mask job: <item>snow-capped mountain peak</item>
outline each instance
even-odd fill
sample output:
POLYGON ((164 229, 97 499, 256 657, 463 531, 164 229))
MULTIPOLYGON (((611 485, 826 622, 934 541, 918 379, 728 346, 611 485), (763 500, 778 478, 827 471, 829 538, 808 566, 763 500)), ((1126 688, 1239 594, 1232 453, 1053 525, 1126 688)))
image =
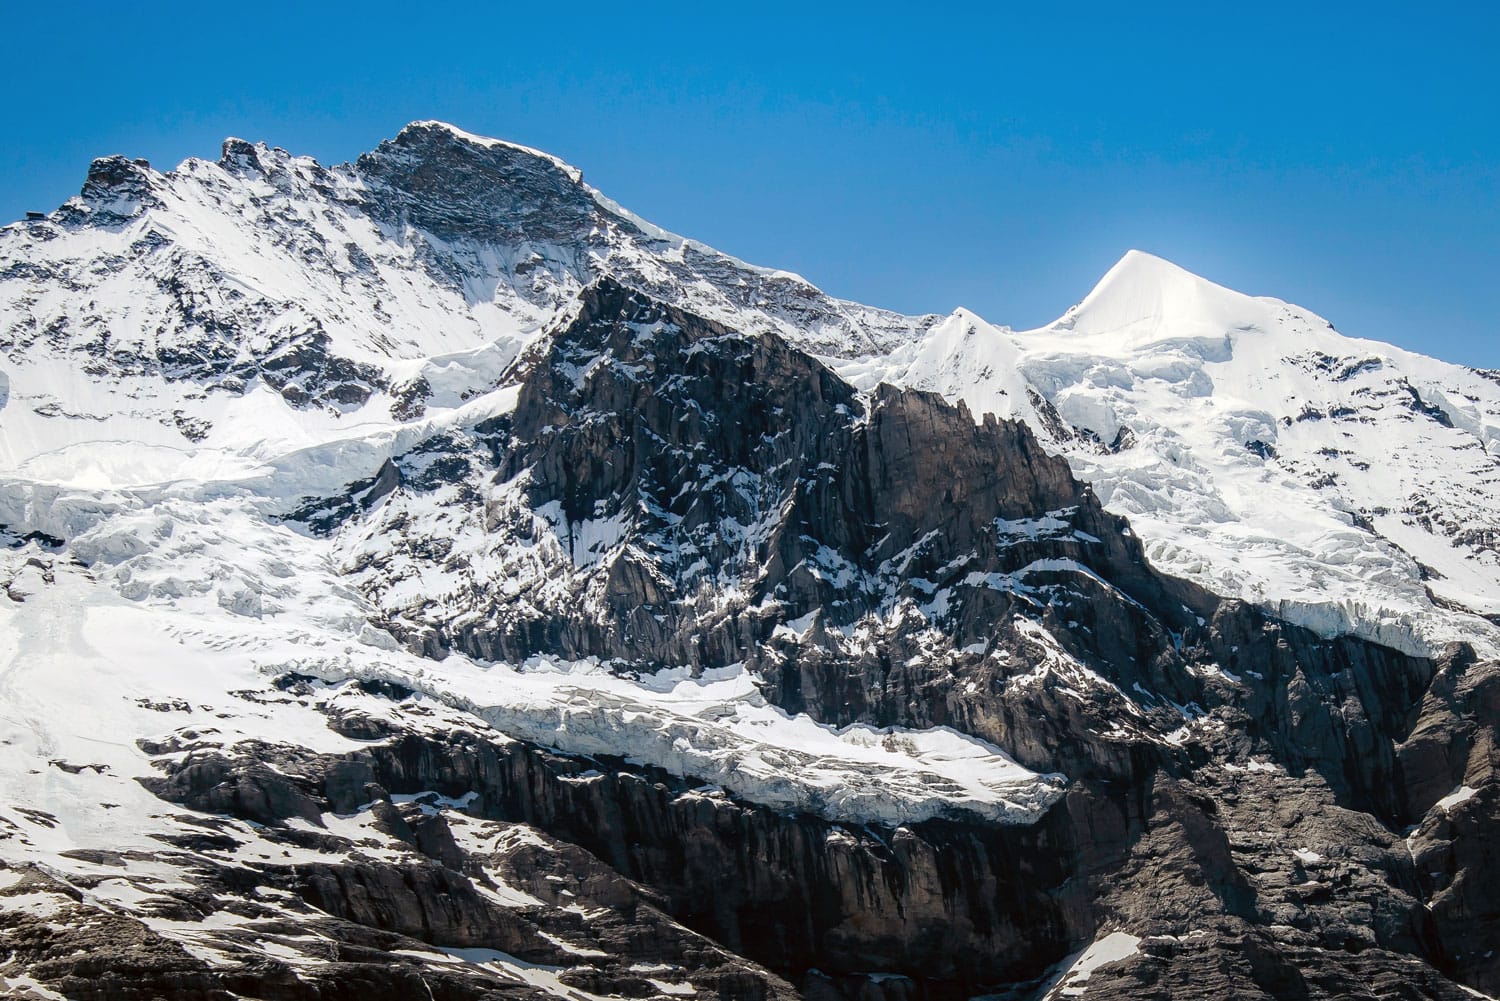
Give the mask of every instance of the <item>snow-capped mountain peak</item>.
POLYGON ((1119 346, 1139 349, 1164 340, 1185 341, 1200 338, 1211 341, 1243 331, 1274 332, 1289 305, 1278 300, 1254 298, 1212 282, 1160 257, 1135 249, 1128 251, 1077 306, 1072 307, 1054 326, 1081 337, 1114 339, 1119 346))
POLYGON ((424 120, 410 123, 399 132, 395 141, 399 144, 404 138, 409 139, 421 133, 443 132, 465 143, 487 149, 502 148, 526 156, 546 161, 566 175, 575 183, 582 183, 583 174, 580 169, 553 155, 537 149, 501 139, 480 136, 449 123, 436 120, 424 120))
POLYGON ((1220 593, 1275 607, 1279 614, 1329 635, 1352 631, 1407 650, 1432 652, 1459 638, 1496 650, 1497 630, 1485 617, 1500 613, 1500 558, 1491 526, 1500 520, 1500 385, 1493 376, 1343 334, 1316 313, 1280 300, 1237 293, 1151 254, 1133 250, 1123 256, 1084 299, 1052 324, 1026 332, 993 326, 960 309, 917 340, 873 358, 835 363, 846 378, 867 390, 882 381, 935 391, 967 405, 977 420, 987 413, 1024 419, 1146 539, 1151 559, 1220 593))

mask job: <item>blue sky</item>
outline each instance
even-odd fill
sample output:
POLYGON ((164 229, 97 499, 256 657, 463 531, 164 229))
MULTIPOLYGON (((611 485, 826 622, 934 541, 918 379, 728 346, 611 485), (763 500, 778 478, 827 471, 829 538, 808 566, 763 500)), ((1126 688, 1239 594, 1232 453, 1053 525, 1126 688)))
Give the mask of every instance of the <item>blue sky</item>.
POLYGON ((588 181, 648 219, 754 262, 798 271, 834 294, 914 313, 968 306, 997 323, 1038 326, 1078 300, 1125 249, 1138 246, 1240 290, 1290 299, 1324 314, 1341 329, 1482 367, 1500 367, 1500 4, 1458 3, 1424 12, 1409 4, 1090 4, 1002 6, 988 13, 935 3, 918 5, 668 4, 299 5, 268 3, 227 5, 13 4, 2 14, 9 40, 0 68, 0 220, 54 206, 76 191, 92 157, 120 151, 168 168, 189 155, 215 157, 225 135, 265 141, 333 163, 351 158, 414 119, 433 118, 552 151, 582 168, 588 181))

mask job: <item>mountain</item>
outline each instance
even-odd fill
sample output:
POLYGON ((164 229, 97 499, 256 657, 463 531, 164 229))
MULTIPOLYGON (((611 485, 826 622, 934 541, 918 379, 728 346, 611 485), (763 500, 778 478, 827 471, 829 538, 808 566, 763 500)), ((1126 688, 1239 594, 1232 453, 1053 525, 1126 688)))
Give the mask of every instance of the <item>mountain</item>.
POLYGON ((1044 329, 1014 333, 961 311, 871 366, 849 366, 849 379, 861 387, 884 381, 937 391, 980 412, 1022 418, 1142 534, 1153 562, 1220 593, 1260 604, 1325 636, 1351 632, 1413 653, 1432 654, 1454 639, 1476 643, 1493 657, 1500 598, 1496 535, 1500 440, 1500 375, 1435 361, 1385 344, 1343 337, 1321 318, 1301 308, 1224 289, 1150 255, 1131 251, 1078 306, 1044 329))
POLYGON ((18 996, 93 998, 805 997, 892 1001, 978 997, 1463 997, 1500 992, 1496 754, 1500 683, 1500 377, 1347 337, 1299 306, 1238 294, 1133 250, 1076 306, 1047 328, 1012 332, 967 312, 912 318, 831 298, 797 275, 755 267, 651 226, 585 184, 579 170, 543 153, 425 121, 337 168, 240 140, 166 174, 120 156, 94 161, 80 195, 45 217, 0 229, 0 769, 0 976, 18 996))

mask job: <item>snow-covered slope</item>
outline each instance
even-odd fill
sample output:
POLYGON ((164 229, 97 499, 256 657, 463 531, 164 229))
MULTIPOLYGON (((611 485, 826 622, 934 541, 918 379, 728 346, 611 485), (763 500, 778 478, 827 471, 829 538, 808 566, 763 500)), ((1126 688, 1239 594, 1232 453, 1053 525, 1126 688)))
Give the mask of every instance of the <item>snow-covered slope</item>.
POLYGON ((983 413, 1023 418, 1095 488, 1110 510, 1129 516, 1155 564, 1225 595, 1244 598, 1327 635, 1351 632, 1411 651, 1430 651, 1459 638, 1495 650, 1500 608, 1500 376, 1441 362, 1388 345, 1344 336, 1315 314, 1275 299, 1251 297, 1220 287, 1151 255, 1131 250, 1080 303, 1048 327, 1020 332, 994 327, 961 309, 918 340, 878 358, 834 363, 857 386, 884 381, 933 390, 983 413))
POLYGON ((120 156, 95 161, 82 193, 46 219, 0 229, 0 402, 5 415, 0 464, 22 478, 99 486, 223 477, 295 448, 358 435, 437 409, 449 409, 492 386, 522 345, 599 274, 607 273, 742 329, 771 330, 824 354, 882 350, 929 323, 830 298, 796 275, 751 266, 640 221, 583 183, 581 172, 545 154, 430 122, 413 124, 356 163, 329 168, 278 149, 228 139, 219 162, 190 159, 168 174, 120 156), (128 466, 112 454, 111 442, 133 443, 128 466))

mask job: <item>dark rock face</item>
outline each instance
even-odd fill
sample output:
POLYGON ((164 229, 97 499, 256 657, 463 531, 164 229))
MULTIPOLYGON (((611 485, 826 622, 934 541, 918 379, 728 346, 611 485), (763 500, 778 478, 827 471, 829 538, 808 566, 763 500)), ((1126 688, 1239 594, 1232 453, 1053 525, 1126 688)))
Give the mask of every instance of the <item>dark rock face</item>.
MULTIPOLYGON (((153 182, 153 174, 147 161, 114 155, 95 159, 91 164, 80 194, 92 209, 91 220, 94 224, 120 225, 138 216, 147 209, 161 204, 153 182)), ((64 207, 60 214, 64 220, 76 220, 75 210, 64 207)))
POLYGON ((708 286, 711 297, 729 307, 759 313, 765 329, 794 328, 817 341, 829 354, 844 354, 886 345, 910 329, 911 319, 856 305, 835 302, 800 277, 748 267, 712 249, 663 234, 598 199, 582 181, 582 174, 546 155, 517 146, 469 137, 439 123, 414 123, 351 166, 370 193, 359 202, 359 210, 385 226, 434 236, 448 245, 440 247, 424 242, 417 247, 423 267, 440 282, 458 287, 495 267, 476 251, 489 247, 502 262, 503 273, 492 276, 529 303, 555 308, 579 288, 609 275, 660 301, 681 306, 685 287, 708 286))
MULTIPOLYGON (((503 143, 488 144, 470 140, 437 123, 418 123, 404 128, 398 136, 359 158, 354 167, 380 195, 367 205, 372 216, 391 222, 415 226, 435 236, 454 241, 468 240, 514 246, 530 243, 584 251, 584 239, 598 219, 598 207, 581 184, 577 173, 550 158, 503 143)), ((578 262, 570 260, 547 263, 575 268, 578 262)))
MULTIPOLYGON (((533 892, 543 896, 548 873, 567 872, 566 886, 601 879, 610 900, 647 900, 683 924, 787 976, 802 977, 813 967, 843 974, 920 971, 931 989, 955 997, 976 985, 1036 975, 1064 952, 1087 914, 1080 887, 1064 885, 1077 868, 1063 813, 1038 826, 973 828, 938 822, 883 832, 783 814, 696 790, 691 783, 609 762, 571 758, 483 733, 452 732, 439 739, 409 732, 347 759, 318 758, 283 748, 241 748, 236 756, 209 755, 148 782, 159 796, 206 812, 224 807, 223 789, 266 788, 252 801, 261 821, 278 827, 304 815, 306 801, 322 812, 353 811, 353 801, 374 796, 378 805, 394 795, 469 796, 465 815, 497 822, 522 823, 577 847, 563 861, 542 859, 560 850, 520 841, 501 866, 533 892), (290 780, 306 787, 308 799, 295 801, 275 791, 290 780), (280 819, 260 807, 279 802, 280 819), (256 759, 274 760, 274 772, 256 759)), ((448 945, 497 946, 522 958, 536 957, 539 939, 526 939, 512 913, 486 906, 470 886, 494 861, 457 851, 452 839, 395 824, 392 830, 438 864, 405 869, 398 882, 389 870, 359 864, 303 871, 299 892, 312 906, 346 920, 448 945)), ((642 939, 635 952, 608 951, 619 958, 683 963, 685 956, 658 941, 651 952, 642 939)))
POLYGON ((1500 758, 1495 739, 1500 730, 1500 671, 1494 663, 1474 663, 1471 657, 1457 657, 1445 664, 1422 700, 1415 725, 1397 751, 1407 794, 1407 817, 1416 827, 1406 840, 1422 895, 1427 901, 1435 929, 1458 979, 1488 994, 1500 993, 1500 968, 1493 945, 1500 940, 1500 900, 1493 891, 1500 866, 1495 840, 1500 813, 1494 774, 1500 758))
POLYGON ((860 973, 902 974, 918 990, 958 996, 1010 984, 1018 997, 1047 987, 1037 968, 1112 928, 1131 928, 1142 943, 1124 969, 1088 982, 1090 995, 1180 996, 1199 983, 1235 996, 1340 997, 1374 982, 1393 996, 1456 997, 1448 977, 1492 984, 1494 907, 1464 874, 1488 872, 1494 669, 1460 647, 1432 661, 1350 638, 1326 639, 1152 571, 1133 535, 1019 425, 973 418, 932 395, 881 387, 866 400, 779 338, 739 334, 607 281, 587 289, 577 316, 517 362, 518 403, 512 415, 425 444, 340 500, 311 502, 304 516, 325 531, 354 531, 349 568, 398 634, 419 650, 518 661, 534 653, 605 659, 624 672, 746 663, 772 702, 831 724, 950 726, 996 743, 1030 768, 1065 771, 1075 786, 1042 822, 1024 833, 961 825, 848 836, 881 865, 852 869, 828 837, 766 830, 758 812, 712 801, 713 821, 683 825, 679 806, 643 805, 624 777, 606 779, 582 829, 567 810, 517 814, 664 893, 673 915, 816 992, 873 990, 860 973), (403 607, 383 599, 396 582, 438 569, 458 583, 403 607), (1433 804, 1462 782, 1482 791, 1447 808, 1433 804), (442 535, 423 527, 433 503, 448 510, 442 535), (857 892, 828 885, 827 873, 849 872, 857 892), (752 864, 725 846, 763 845, 752 864), (818 895, 787 897, 787 887, 819 887, 818 895))
MULTIPOLYGON (((449 947, 497 948, 525 962, 577 968, 578 984, 598 993, 631 993, 631 970, 644 964, 688 971, 693 986, 750 998, 775 995, 786 978, 805 994, 854 997, 898 981, 930 998, 961 998, 985 991, 1026 998, 1046 992, 1045 968, 1104 929, 1126 927, 1141 941, 1130 961, 1094 972, 1087 992, 1105 997, 1193 997, 1205 985, 1237 997, 1339 998, 1373 985, 1391 997, 1461 997, 1439 916, 1429 915, 1406 843, 1367 813, 1345 808, 1313 772, 1299 778, 1277 768, 1209 764, 1179 778, 1158 771, 1145 788, 1082 781, 1036 826, 999 826, 938 821, 889 829, 841 825, 735 802, 685 780, 612 761, 564 756, 481 729, 437 733, 415 715, 421 704, 398 692, 396 716, 368 695, 368 709, 330 713, 331 725, 373 742, 354 755, 330 756, 268 745, 200 749, 181 760, 174 740, 161 743, 163 775, 147 783, 162 798, 210 814, 254 817, 271 840, 299 848, 339 842, 332 818, 366 814, 407 853, 399 860, 352 856, 348 862, 238 870, 231 864, 237 832, 208 864, 219 887, 266 885, 285 890, 313 909, 295 921, 341 941, 407 949, 394 936, 449 947), (534 904, 495 906, 485 888, 530 894, 534 904), (766 965, 765 973, 730 957, 733 952, 766 965)), ((350 945, 344 963, 371 962, 350 945)), ((290 697, 313 694, 294 682, 290 697)))
POLYGON ((768 677, 778 704, 838 721, 948 721, 946 708, 913 709, 909 679, 889 676, 889 662, 909 660, 916 648, 853 654, 838 630, 881 619, 879 645, 911 644, 911 631, 889 623, 907 612, 939 627, 945 654, 969 665, 1024 642, 1014 634, 992 641, 992 631, 1022 608, 1053 629, 1070 654, 1107 663, 1126 683, 1143 682, 1183 703, 1199 698, 1198 685, 1151 664, 1209 598, 1151 574, 1124 522, 1113 516, 1018 424, 974 421, 931 395, 881 388, 867 406, 825 367, 771 335, 744 336, 603 281, 587 291, 579 318, 521 362, 520 398, 514 414, 478 427, 470 440, 438 439, 398 464, 408 490, 386 505, 371 532, 398 544, 358 558, 355 569, 375 596, 434 560, 467 585, 460 594, 428 596, 421 607, 391 609, 393 627, 436 654, 453 647, 479 657, 519 660, 538 652, 606 658, 638 671, 672 663, 704 668, 747 662, 768 677), (450 490, 457 481, 456 508, 483 505, 485 549, 468 553, 412 524, 404 496, 450 490), (559 550, 528 557, 550 561, 545 576, 513 563, 542 532, 556 537, 559 550), (777 627, 813 615, 814 642, 790 645, 776 640, 777 627), (521 580, 524 588, 487 600, 480 573, 521 580), (865 661, 867 674, 835 692, 849 660, 865 661), (515 486, 489 498, 488 482, 515 486))

